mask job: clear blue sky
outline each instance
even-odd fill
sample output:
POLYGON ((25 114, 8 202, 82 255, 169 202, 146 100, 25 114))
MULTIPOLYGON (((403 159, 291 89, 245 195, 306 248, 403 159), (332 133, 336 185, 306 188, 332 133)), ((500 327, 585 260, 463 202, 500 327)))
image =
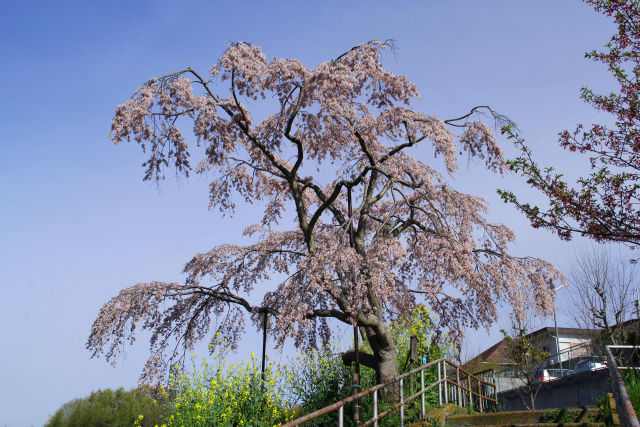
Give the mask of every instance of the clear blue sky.
MULTIPOLYGON (((610 22, 579 1, 360 1, 180 2, 142 1, 4 2, 0 19, 1 83, 0 124, 0 276, 0 426, 41 425, 62 403, 101 387, 134 387, 148 348, 141 338, 114 370, 103 359, 91 360, 84 344, 99 307, 122 288, 143 280, 181 280, 182 265, 194 254, 224 242, 237 240, 238 230, 251 219, 249 210, 241 210, 236 219, 223 219, 207 209, 206 179, 199 177, 186 181, 168 180, 159 187, 141 181, 143 157, 135 145, 114 146, 106 139, 114 109, 146 79, 190 66, 205 71, 218 59, 228 41, 247 40, 262 47, 267 56, 299 58, 310 66, 329 59, 366 40, 394 38, 399 46, 398 56, 386 55, 385 65, 418 84, 423 99, 414 108, 444 118, 456 117, 476 104, 488 104, 516 121, 541 161, 566 168, 570 174, 580 174, 586 165, 579 156, 568 156, 557 147, 555 134, 580 122, 593 122, 595 113, 577 97, 583 83, 599 91, 613 86, 603 66, 585 61, 584 52, 604 45, 614 30, 610 22)), ((517 177, 495 178, 472 164, 455 179, 458 188, 489 199, 492 220, 510 225, 520 237, 514 252, 543 257, 565 269, 571 246, 543 231, 532 230, 519 213, 499 202, 494 189, 506 186, 527 195, 529 191, 517 177)), ((248 334, 239 357, 259 348, 258 338, 248 334)))

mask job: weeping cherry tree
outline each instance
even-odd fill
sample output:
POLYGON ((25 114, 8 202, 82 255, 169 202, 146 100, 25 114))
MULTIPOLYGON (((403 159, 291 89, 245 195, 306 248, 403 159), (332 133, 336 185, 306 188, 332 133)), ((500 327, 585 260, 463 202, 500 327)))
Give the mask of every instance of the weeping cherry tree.
POLYGON ((458 155, 466 153, 499 174, 506 170, 503 155, 490 127, 478 119, 481 114, 503 126, 505 119, 486 106, 475 107, 463 116, 445 120, 411 110, 411 102, 419 97, 416 86, 404 76, 385 71, 380 59, 387 44, 374 41, 356 47, 335 59, 310 68, 295 59, 267 59, 259 47, 243 42, 232 44, 206 76, 190 68, 149 81, 116 110, 110 135, 114 143, 136 141, 147 155, 145 180, 162 180, 168 167, 186 176, 193 172, 210 176, 210 207, 232 216, 238 203, 255 205, 256 221, 244 230, 248 245, 222 244, 193 257, 184 267, 185 283, 147 282, 127 287, 100 309, 86 345, 94 355, 115 361, 125 342, 133 342, 137 326, 150 332, 150 356, 141 377, 143 381, 160 378, 199 341, 210 340, 212 351, 221 340, 234 349, 241 337, 247 320, 260 330, 264 312, 273 320, 270 332, 280 346, 289 337, 299 348, 310 348, 328 340, 333 321, 357 326, 375 354, 363 359, 384 381, 398 374, 395 349, 387 322, 408 313, 422 302, 439 316, 438 329, 459 337, 465 327, 489 326, 497 317, 497 305, 507 301, 518 315, 525 305, 544 311, 552 306, 552 284, 563 277, 550 263, 535 258, 510 256, 506 249, 516 236, 507 226, 487 222, 484 199, 456 191, 446 181, 456 171, 458 155), (443 172, 409 155, 417 146, 430 143, 443 172), (250 114, 269 108, 273 113, 259 120, 250 114), (193 136, 184 136, 184 123, 192 123, 193 136), (190 155, 190 140, 197 144, 200 155, 190 155))

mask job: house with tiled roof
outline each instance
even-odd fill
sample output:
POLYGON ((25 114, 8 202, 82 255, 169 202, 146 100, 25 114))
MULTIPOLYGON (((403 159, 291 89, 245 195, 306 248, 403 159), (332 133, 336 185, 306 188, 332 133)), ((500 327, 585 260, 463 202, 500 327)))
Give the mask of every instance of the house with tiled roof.
MULTIPOLYGON (((532 345, 549 353, 550 356, 545 363, 545 367, 554 368, 572 369, 578 359, 591 355, 592 351, 590 344, 592 338, 600 331, 596 329, 566 328, 557 328, 558 333, 559 357, 557 350, 555 327, 544 327, 531 333, 526 336, 532 345)), ((518 380, 508 374, 510 361, 505 351, 505 341, 501 340, 464 364, 464 368, 473 374, 485 377, 498 385, 498 391, 519 386, 518 380)))

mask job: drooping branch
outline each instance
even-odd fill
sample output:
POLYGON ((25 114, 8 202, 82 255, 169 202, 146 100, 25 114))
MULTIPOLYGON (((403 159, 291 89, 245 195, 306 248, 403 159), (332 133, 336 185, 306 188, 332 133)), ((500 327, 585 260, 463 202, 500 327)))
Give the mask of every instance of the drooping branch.
POLYGON ((193 133, 203 151, 195 173, 214 175, 209 190, 210 207, 234 215, 237 195, 261 215, 261 225, 250 225, 245 231, 246 245, 223 244, 195 256, 185 266, 186 281, 183 285, 154 282, 129 287, 102 307, 88 343, 93 355, 104 354, 111 361, 125 340, 132 341, 137 324, 151 331, 151 358, 144 375, 159 375, 167 362, 163 350, 176 340, 170 361, 205 337, 232 349, 243 332, 246 316, 260 329, 263 312, 274 316, 271 334, 279 346, 289 337, 299 347, 314 347, 318 336, 325 340, 331 335, 327 318, 361 327, 374 350, 373 363, 389 367, 382 377, 397 374, 394 344, 386 322, 411 310, 420 299, 440 317, 439 328, 456 336, 465 325, 489 325, 495 320, 497 303, 507 300, 517 308, 531 301, 543 311, 551 306, 550 288, 563 277, 549 264, 537 259, 516 259, 508 255, 508 246, 515 238, 508 228, 487 222, 485 201, 453 190, 440 172, 407 154, 410 148, 431 143, 450 176, 456 169, 459 150, 484 160, 488 168, 501 173, 505 161, 491 129, 473 118, 488 110, 495 121, 503 118, 488 107, 476 107, 464 116, 446 121, 411 110, 411 103, 418 95, 417 88, 403 76, 384 71, 381 60, 382 42, 365 43, 330 61, 308 68, 295 59, 268 59, 255 44, 233 43, 211 70, 211 81, 189 68, 147 83, 116 111, 110 134, 114 142, 134 140, 149 154, 146 179, 162 179, 164 169, 172 163, 179 173, 190 173, 188 142, 177 125, 192 119, 193 133), (264 98, 268 108, 276 104, 275 112, 256 123, 251 114, 264 98), (353 208, 349 214, 345 201, 347 190, 352 194, 353 208), (225 98, 217 94, 221 85, 230 95, 225 98), (355 245, 349 246, 349 235, 353 232, 355 245))

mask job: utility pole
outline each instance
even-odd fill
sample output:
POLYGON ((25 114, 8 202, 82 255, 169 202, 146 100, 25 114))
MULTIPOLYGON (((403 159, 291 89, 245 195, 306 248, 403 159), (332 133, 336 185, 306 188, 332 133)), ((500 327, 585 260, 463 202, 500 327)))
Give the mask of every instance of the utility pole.
POLYGON ((560 352, 559 336, 557 323, 556 316, 555 303, 555 299, 557 291, 564 287, 566 285, 562 285, 553 289, 554 293, 554 301, 553 310, 554 322, 556 338, 556 353, 560 367, 560 377, 562 378, 564 375, 564 373, 562 365, 562 358, 560 352))
POLYGON ((264 309, 263 314, 263 334, 262 357, 261 374, 264 385, 265 375, 265 369, 266 349, 267 327, 267 319, 268 313, 266 309, 264 309))
MULTIPOLYGON (((357 313, 354 326, 354 339, 355 361, 355 366, 353 374, 353 382, 352 386, 354 395, 361 391, 360 380, 359 348, 358 343, 359 342, 357 320, 357 313)), ((348 187, 348 203, 349 239, 350 247, 354 247, 354 233, 352 218, 352 210, 351 187, 348 187)), ((355 425, 360 425, 362 417, 361 416, 361 410, 360 399, 356 399, 353 404, 353 417, 355 425)), ((355 291, 355 276, 353 279, 354 293, 355 291)))

